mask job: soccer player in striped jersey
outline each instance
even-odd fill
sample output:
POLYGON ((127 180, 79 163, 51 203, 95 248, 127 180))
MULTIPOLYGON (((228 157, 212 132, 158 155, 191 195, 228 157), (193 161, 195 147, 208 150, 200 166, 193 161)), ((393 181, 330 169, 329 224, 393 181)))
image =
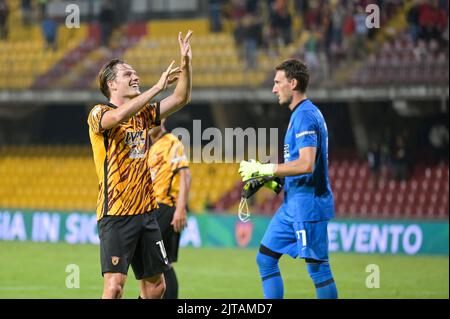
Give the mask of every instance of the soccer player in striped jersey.
POLYGON ((155 214, 160 227, 170 266, 164 273, 166 284, 166 290, 163 299, 178 299, 178 281, 172 264, 177 261, 180 237, 180 233, 186 224, 187 216, 187 207, 190 182, 189 163, 184 151, 184 147, 177 137, 167 131, 164 124, 166 120, 161 120, 161 126, 153 128, 150 132, 153 145, 151 146, 148 159, 151 169, 151 175, 156 197, 159 207, 155 214))
POLYGON ((180 109, 190 101, 192 86, 192 53, 189 41, 193 31, 189 31, 184 39, 180 31, 178 38, 181 56, 181 65, 175 69, 173 61, 156 84, 141 94, 137 73, 130 65, 118 59, 113 59, 103 67, 99 73, 100 90, 109 101, 94 106, 88 117, 89 132, 97 175, 99 180, 99 194, 97 204, 97 212, 102 274, 104 278, 103 298, 121 298, 130 263, 137 278, 140 282, 140 298, 161 298, 165 289, 163 272, 169 267, 159 227, 153 212, 158 208, 151 181, 147 157, 150 144, 148 133, 151 128, 160 124, 160 120, 180 109), (151 103, 151 100, 177 80, 179 80, 173 93, 159 102, 151 103))

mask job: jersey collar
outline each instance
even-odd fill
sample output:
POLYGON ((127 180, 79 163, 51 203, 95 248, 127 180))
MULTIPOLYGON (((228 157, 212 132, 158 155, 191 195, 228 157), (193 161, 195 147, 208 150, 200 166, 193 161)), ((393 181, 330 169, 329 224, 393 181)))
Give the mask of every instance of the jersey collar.
POLYGON ((115 109, 118 108, 117 106, 110 102, 108 102, 105 104, 115 109))
POLYGON ((292 113, 301 106, 304 102, 308 101, 308 99, 303 99, 305 100, 300 101, 294 108, 292 111, 292 113))

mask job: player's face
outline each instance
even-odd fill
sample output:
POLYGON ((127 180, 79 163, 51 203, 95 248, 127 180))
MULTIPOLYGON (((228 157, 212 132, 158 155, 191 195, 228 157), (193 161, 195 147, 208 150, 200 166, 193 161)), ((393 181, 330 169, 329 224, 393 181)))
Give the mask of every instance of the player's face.
POLYGON ((285 70, 279 70, 278 72, 277 70, 274 80, 274 85, 272 91, 273 93, 277 95, 279 100, 279 104, 283 106, 285 105, 289 105, 292 101, 292 96, 291 81, 289 81, 285 74, 285 70))
POLYGON ((111 86, 110 88, 112 93, 122 97, 132 98, 140 94, 139 85, 139 78, 136 72, 130 65, 126 64, 118 64, 116 67, 117 71, 116 78, 111 82, 111 86))

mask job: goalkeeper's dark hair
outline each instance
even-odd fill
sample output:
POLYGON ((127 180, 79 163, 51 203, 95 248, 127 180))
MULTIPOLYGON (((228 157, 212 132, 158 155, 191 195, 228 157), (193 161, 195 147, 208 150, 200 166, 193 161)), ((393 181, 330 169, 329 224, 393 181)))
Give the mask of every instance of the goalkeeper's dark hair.
POLYGON ((298 83, 295 90, 302 92, 300 93, 305 93, 307 89, 309 82, 310 76, 308 68, 306 64, 299 60, 295 59, 289 59, 276 66, 275 71, 284 71, 287 79, 291 81, 292 79, 296 79, 298 83))
POLYGON ((98 75, 98 77, 100 89, 102 93, 105 97, 109 99, 110 97, 110 93, 108 85, 108 81, 112 81, 116 78, 117 72, 117 68, 115 67, 119 64, 123 64, 125 63, 122 59, 115 58, 110 61, 103 66, 100 71, 98 75))

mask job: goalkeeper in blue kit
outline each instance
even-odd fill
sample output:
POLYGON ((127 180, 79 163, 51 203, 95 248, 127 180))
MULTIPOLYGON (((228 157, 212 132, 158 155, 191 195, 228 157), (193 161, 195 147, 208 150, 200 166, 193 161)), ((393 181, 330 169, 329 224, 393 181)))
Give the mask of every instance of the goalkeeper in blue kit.
POLYGON ((284 254, 305 259, 308 272, 315 286, 317 298, 337 298, 337 290, 329 263, 327 225, 329 220, 334 217, 334 200, 328 176, 328 135, 325 120, 320 111, 305 95, 309 80, 309 72, 307 66, 300 61, 292 59, 284 62, 276 67, 273 91, 278 97, 280 106, 288 106, 292 113, 284 142, 284 164, 262 164, 253 160, 241 162, 239 172, 243 181, 254 189, 255 179, 272 189, 276 189, 278 182, 272 178, 285 177, 284 194, 284 201, 273 217, 263 237, 256 259, 260 274, 265 298, 283 298, 284 292, 283 282, 279 267, 279 258, 284 254))

